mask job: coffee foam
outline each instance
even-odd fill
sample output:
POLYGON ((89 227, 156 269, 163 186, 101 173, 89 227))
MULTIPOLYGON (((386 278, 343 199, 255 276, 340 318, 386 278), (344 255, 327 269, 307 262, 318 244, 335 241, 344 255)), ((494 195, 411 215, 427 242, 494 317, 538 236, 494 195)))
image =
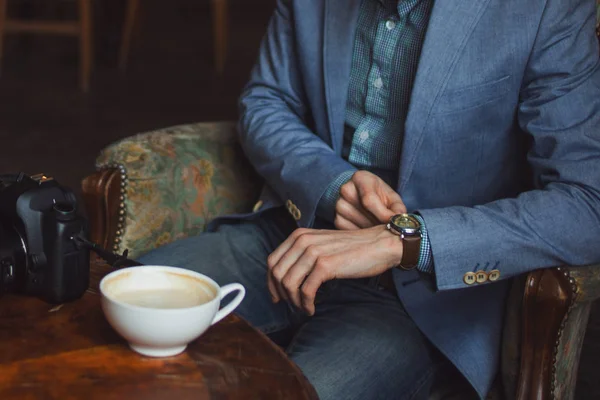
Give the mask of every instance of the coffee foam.
POLYGON ((187 308, 201 305, 216 299, 217 293, 212 284, 200 278, 170 271, 157 271, 145 270, 143 271, 132 271, 123 273, 106 282, 104 288, 106 295, 116 301, 140 307, 164 309, 187 308))

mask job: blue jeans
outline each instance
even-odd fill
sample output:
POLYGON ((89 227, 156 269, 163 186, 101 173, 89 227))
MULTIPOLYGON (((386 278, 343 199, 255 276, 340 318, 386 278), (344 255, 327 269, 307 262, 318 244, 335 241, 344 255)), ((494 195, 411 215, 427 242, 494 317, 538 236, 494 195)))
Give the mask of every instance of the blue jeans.
POLYGON ((443 363, 442 358, 422 334, 405 311, 396 294, 378 287, 377 279, 341 280, 328 282, 322 286, 317 295, 315 316, 309 317, 286 303, 273 304, 266 283, 266 258, 287 237, 293 227, 277 209, 265 213, 251 221, 242 221, 221 225, 216 231, 177 241, 152 251, 138 259, 144 264, 177 266, 197 271, 209 276, 221 285, 237 281, 246 287, 247 295, 235 312, 262 331, 275 337, 313 385, 321 399, 345 400, 356 399, 427 399, 435 374, 443 363), (284 339, 288 332, 290 341, 284 339))

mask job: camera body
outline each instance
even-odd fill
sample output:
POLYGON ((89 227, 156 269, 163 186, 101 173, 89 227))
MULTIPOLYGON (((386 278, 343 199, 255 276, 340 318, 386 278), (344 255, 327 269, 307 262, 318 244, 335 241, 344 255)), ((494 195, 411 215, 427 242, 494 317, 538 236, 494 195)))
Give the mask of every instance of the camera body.
POLYGON ((76 196, 68 189, 61 186, 55 179, 42 175, 28 176, 22 173, 16 175, 0 176, 0 295, 7 292, 39 297, 47 302, 57 304, 74 300, 80 298, 89 287, 89 250, 78 245, 74 238, 79 237, 87 238, 88 232, 87 221, 78 213, 76 196))

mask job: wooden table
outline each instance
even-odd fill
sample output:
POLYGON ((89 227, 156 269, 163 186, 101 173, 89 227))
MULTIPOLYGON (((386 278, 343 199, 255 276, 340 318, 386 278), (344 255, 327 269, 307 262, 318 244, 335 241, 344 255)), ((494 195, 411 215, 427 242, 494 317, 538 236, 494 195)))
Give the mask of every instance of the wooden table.
POLYGON ((0 400, 15 399, 161 399, 174 400, 197 399, 317 399, 315 392, 299 370, 278 347, 240 318, 232 315, 211 328, 202 336, 190 344, 184 353, 175 357, 160 359, 146 358, 130 350, 124 340, 113 331, 101 311, 98 290, 99 279, 109 271, 109 267, 96 261, 92 261, 90 289, 82 298, 74 302, 55 307, 34 298, 12 295, 0 297, 0 400))

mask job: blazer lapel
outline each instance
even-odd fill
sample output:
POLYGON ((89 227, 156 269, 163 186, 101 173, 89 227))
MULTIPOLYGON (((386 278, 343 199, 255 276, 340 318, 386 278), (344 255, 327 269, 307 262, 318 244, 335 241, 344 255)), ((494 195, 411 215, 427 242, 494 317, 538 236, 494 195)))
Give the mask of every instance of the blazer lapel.
POLYGON ((357 25, 357 20, 362 0, 325 0, 324 34, 324 47, 323 45, 325 94, 331 142, 334 150, 341 151, 348 89, 355 32, 357 25))
POLYGON ((433 8, 423 46, 411 97, 405 128, 400 166, 398 188, 401 194, 409 179, 418 155, 423 133, 429 116, 436 100, 447 81, 450 71, 474 28, 490 0, 440 0, 435 2, 433 8))

